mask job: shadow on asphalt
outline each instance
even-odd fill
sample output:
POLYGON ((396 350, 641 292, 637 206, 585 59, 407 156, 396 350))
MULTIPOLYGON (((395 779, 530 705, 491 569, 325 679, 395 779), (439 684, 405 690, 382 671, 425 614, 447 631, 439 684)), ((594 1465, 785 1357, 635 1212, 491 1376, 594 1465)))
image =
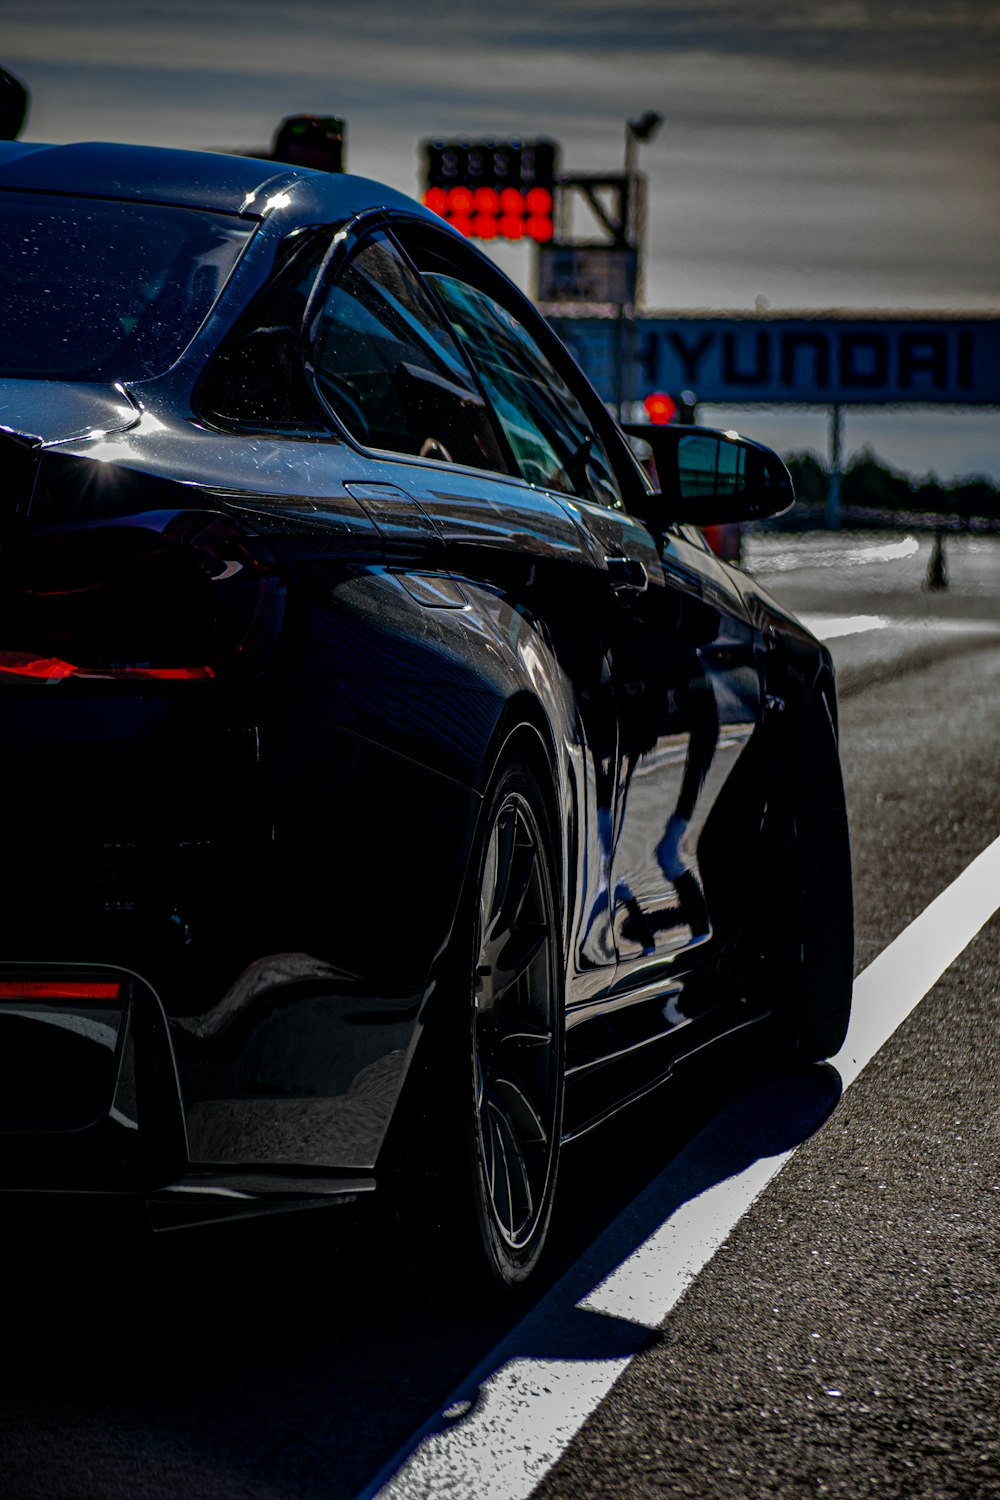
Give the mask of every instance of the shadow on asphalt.
MULTIPOLYGON (((383 1484, 425 1439, 451 1431, 475 1416, 487 1383, 502 1370, 526 1360, 541 1361, 546 1369, 554 1362, 592 1362, 629 1358, 665 1335, 626 1315, 618 1316, 585 1299, 685 1205, 761 1161, 781 1156, 810 1138, 830 1116, 842 1094, 842 1080, 834 1067, 821 1064, 787 1069, 759 1068, 748 1079, 744 1067, 739 1086, 708 1114, 701 1127, 649 1178, 638 1184, 637 1192, 576 1256, 553 1287, 508 1332, 468 1376, 450 1391, 446 1403, 396 1452, 379 1476, 383 1484)), ((631 1114, 631 1133, 620 1142, 622 1162, 635 1155, 636 1118, 631 1114)), ((582 1178, 595 1169, 593 1159, 577 1161, 574 1172, 582 1178)), ((686 1083, 704 1093, 705 1080, 696 1075, 686 1083)), ((614 1156, 598 1182, 608 1180, 614 1156)), ((377 1480, 364 1494, 376 1493, 377 1480)), ((496 1441, 504 1441, 502 1424, 496 1441)), ((569 1218, 564 1204, 563 1222, 569 1218)))
POLYGON ((8 1425, 5 1493, 15 1500, 75 1492, 72 1476, 85 1472, 102 1500, 125 1494, 353 1497, 440 1410, 473 1369, 487 1370, 492 1349, 575 1359, 635 1348, 636 1331, 579 1310, 556 1347, 517 1346, 521 1321, 557 1283, 560 1298, 581 1298, 680 1204, 761 1156, 771 1156, 807 1138, 836 1106, 840 1082, 832 1068, 769 1071, 762 1046, 750 1053, 745 1040, 687 1065, 659 1092, 566 1150, 556 1210, 557 1226, 548 1260, 529 1301, 498 1306, 470 1303, 461 1284, 443 1285, 425 1251, 370 1204, 140 1238, 134 1225, 48 1205, 16 1220, 8 1202, 2 1241, 7 1302, 0 1427, 8 1425), (715 1144, 693 1172, 670 1174, 670 1162, 691 1138, 707 1127, 715 1144))

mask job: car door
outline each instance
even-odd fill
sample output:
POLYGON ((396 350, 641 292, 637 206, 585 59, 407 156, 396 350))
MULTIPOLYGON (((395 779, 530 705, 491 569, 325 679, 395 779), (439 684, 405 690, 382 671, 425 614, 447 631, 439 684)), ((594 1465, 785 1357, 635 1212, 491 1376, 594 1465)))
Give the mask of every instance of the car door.
MULTIPOLYGON (((611 460, 605 414, 573 368, 557 368, 544 347, 546 332, 530 305, 440 235, 402 220, 362 241, 314 320, 313 341, 316 384, 353 439, 397 459, 383 472, 399 499, 377 502, 430 526, 443 545, 441 564, 467 592, 484 583, 515 604, 508 628, 520 631, 527 618, 546 646, 534 659, 539 673, 556 663, 572 683, 581 743, 566 746, 582 767, 569 978, 573 1001, 652 988, 674 974, 678 957, 720 939, 727 923, 713 920, 699 846, 711 810, 754 720, 751 639, 733 632, 735 593, 708 586, 709 555, 679 533, 657 536, 623 502, 629 476, 638 485, 638 471, 611 460)), ((662 1004, 649 1014, 651 1027, 663 1027, 662 1004)), ((368 488, 358 499, 368 508, 375 502, 368 488)))
MULTIPOLYGON (((761 708, 753 629, 746 619, 738 591, 699 542, 679 528, 659 537, 663 589, 637 601, 631 628, 619 629, 616 673, 624 749, 619 793, 614 866, 618 984, 642 985, 695 960, 714 958, 723 946, 733 946, 744 928, 763 811, 762 782, 755 773, 761 708)), ((721 990, 707 990, 699 1002, 700 1013, 725 998, 721 990)))
MULTIPOLYGON (((595 713, 596 729, 581 735, 575 712, 576 699, 597 705, 605 666, 598 632, 579 630, 580 601, 603 586, 603 572, 585 533, 560 496, 527 481, 516 462, 504 429, 430 280, 422 279, 408 254, 406 224, 382 225, 360 238, 313 310, 310 333, 314 384, 347 434, 381 464, 376 483, 346 485, 386 537, 388 567, 436 574, 449 579, 452 601, 463 604, 469 638, 479 629, 479 649, 489 655, 492 640, 519 657, 525 677, 555 716, 563 702, 567 718, 552 725, 570 764, 559 785, 585 829, 595 824, 593 761, 613 761, 614 715, 595 713), (422 558, 403 546, 402 526, 413 543, 425 542, 422 558), (600 751, 601 734, 612 735, 612 744, 600 751)), ((591 995, 611 986, 616 959, 613 941, 606 941, 586 963, 571 962, 570 989, 591 995)), ((571 873, 570 889, 607 890, 606 872, 589 866, 589 851, 600 846, 585 833, 567 853, 582 866, 571 873)))
MULTIPOLYGON (((633 665, 645 652, 652 621, 663 635, 667 606, 661 561, 652 535, 623 506, 620 482, 601 436, 573 388, 573 377, 557 370, 527 323, 536 315, 503 288, 493 288, 450 259, 441 246, 417 256, 427 281, 472 362, 526 488, 515 509, 557 503, 587 538, 602 585, 588 597, 582 590, 563 612, 576 643, 589 640, 591 669, 581 682, 581 712, 594 754, 593 809, 588 828, 589 864, 581 884, 583 895, 577 931, 576 960, 579 973, 603 969, 620 958, 621 946, 616 931, 637 908, 614 871, 630 773, 638 752, 632 740, 639 731, 637 703, 622 696, 635 684, 633 665)), ((422 501, 447 526, 462 507, 464 480, 443 475, 422 501)), ((558 611, 558 599, 549 596, 545 606, 550 618, 558 611)), ((657 797, 662 795, 662 777, 649 784, 657 797)), ((678 701, 688 702, 687 683, 678 701)))
MULTIPOLYGON (((629 512, 577 500, 579 511, 604 555, 609 577, 604 633, 618 729, 618 748, 610 856, 611 919, 617 958, 617 991, 660 985, 734 941, 743 927, 743 909, 732 893, 737 871, 751 870, 760 828, 762 797, 749 765, 724 798, 723 793, 760 725, 760 699, 753 633, 736 588, 695 537, 675 527, 656 534, 629 512), (730 828, 720 862, 712 834, 725 818, 730 828)), ((706 990, 699 1009, 722 997, 719 991, 706 990)))
MULTIPOLYGON (((661 981, 681 953, 730 937, 732 911, 700 850, 710 814, 760 719, 752 630, 743 615, 738 593, 698 543, 678 529, 656 534, 625 506, 629 482, 639 486, 638 471, 613 462, 605 415, 572 367, 556 367, 533 309, 459 271, 440 253, 424 257, 424 272, 475 368, 521 473, 536 492, 558 499, 586 534, 605 585, 591 600, 580 599, 574 628, 597 634, 602 673, 588 705, 588 732, 595 737, 597 870, 580 917, 577 957, 582 968, 615 950, 615 988, 625 991, 661 981)), ((760 821, 744 806, 732 829, 747 828, 752 843, 760 821)), ((448 485, 424 501, 440 513, 448 485)))

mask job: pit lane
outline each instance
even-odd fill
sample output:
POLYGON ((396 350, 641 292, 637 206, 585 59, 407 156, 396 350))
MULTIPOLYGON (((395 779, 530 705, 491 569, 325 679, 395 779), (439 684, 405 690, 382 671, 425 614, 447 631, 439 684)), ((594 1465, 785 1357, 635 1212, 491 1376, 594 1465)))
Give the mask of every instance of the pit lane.
MULTIPOLYGON (((838 1104, 836 1090, 787 1079, 782 1106, 760 1123, 783 1148, 806 1140, 695 1279, 564 1452, 553 1444, 538 1494, 549 1496, 942 1495, 1000 1495, 996 1152, 998 937, 996 919, 971 942, 838 1104)), ((364 1491, 521 1323, 516 1317, 469 1308, 460 1287, 434 1287, 418 1251, 387 1227, 320 1213, 298 1223, 228 1226, 159 1242, 148 1259, 92 1225, 25 1244, 24 1225, 5 1225, 7 1311, 2 1413, 5 1491, 12 1496, 90 1495, 353 1496, 364 1491)), ((1000 832, 997 722, 1000 670, 991 631, 931 631, 880 677, 851 676, 867 631, 832 640, 841 685, 843 746, 856 865, 859 969, 866 968, 1000 832)), ((748 1058, 721 1056, 566 1158, 561 1233, 543 1296, 597 1246, 606 1231, 747 1088, 748 1058)), ((805 593, 813 613, 990 622, 988 593, 962 592, 956 564, 947 600, 922 590, 920 572, 870 583, 881 562, 825 573, 823 585, 788 572, 782 587, 805 593)))

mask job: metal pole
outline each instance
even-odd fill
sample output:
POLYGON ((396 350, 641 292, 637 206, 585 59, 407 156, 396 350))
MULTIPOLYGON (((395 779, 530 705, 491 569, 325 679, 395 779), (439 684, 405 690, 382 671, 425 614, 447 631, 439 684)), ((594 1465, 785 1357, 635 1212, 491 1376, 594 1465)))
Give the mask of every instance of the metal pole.
MULTIPOLYGON (((617 357, 616 412, 619 420, 626 420, 631 416, 623 410, 626 399, 631 399, 631 375, 634 309, 632 302, 619 302, 617 324, 617 357)), ((633 209, 634 185, 637 151, 637 139, 630 120, 626 120, 625 128, 624 181, 624 201, 622 205, 622 225, 626 244, 631 243, 633 236, 633 209)))
POLYGON ((638 306, 642 297, 643 277, 642 254, 645 223, 645 184, 637 170, 638 145, 642 141, 650 141, 663 123, 663 116, 651 109, 635 119, 627 119, 625 127, 624 200, 621 217, 625 252, 631 256, 626 300, 619 307, 619 354, 620 360, 619 383, 621 394, 619 413, 624 399, 631 401, 634 394, 634 360, 638 306))
POLYGON ((643 304, 644 296, 644 252, 646 228, 647 180, 644 174, 636 171, 634 178, 635 201, 634 238, 636 259, 635 264, 634 303, 637 313, 643 304))
POLYGON ((641 218, 639 201, 640 185, 637 170, 638 143, 640 138, 632 121, 627 119, 625 126, 624 185, 624 201, 622 205, 622 234, 626 250, 633 249, 635 253, 635 275, 632 283, 626 290, 626 300, 619 304, 618 319, 618 357, 617 410, 620 421, 631 419, 631 413, 623 410, 624 403, 632 400, 634 393, 633 373, 636 325, 636 303, 640 281, 640 244, 641 218))
POLYGON ((634 213, 633 208, 633 186, 635 175, 638 143, 631 121, 626 121, 625 130, 625 152, 624 167, 626 198, 624 218, 627 236, 631 237, 634 213))
POLYGON ((827 529, 838 530, 840 525, 842 462, 842 431, 841 408, 839 404, 833 404, 830 413, 830 459, 825 521, 827 529))

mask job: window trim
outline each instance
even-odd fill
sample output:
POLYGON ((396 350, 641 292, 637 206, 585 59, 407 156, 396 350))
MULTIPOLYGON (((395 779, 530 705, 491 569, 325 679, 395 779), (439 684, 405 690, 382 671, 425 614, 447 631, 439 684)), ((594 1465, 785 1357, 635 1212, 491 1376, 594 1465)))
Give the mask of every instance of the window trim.
MULTIPOLYGON (((622 507, 603 507, 635 514, 631 501, 653 492, 653 488, 611 414, 565 345, 524 293, 499 268, 452 231, 415 215, 397 218, 397 226, 413 233, 413 248, 401 234, 397 234, 422 280, 425 271, 440 270, 458 277, 499 304, 522 325, 579 402, 586 417, 604 444, 622 499, 622 507), (431 256, 439 256, 443 264, 437 268, 422 264, 420 249, 426 247, 431 256)), ((434 297, 433 286, 427 286, 428 294, 434 297)))
MULTIPOLYGON (((333 225, 317 223, 297 227, 276 243, 269 272, 233 319, 225 335, 205 359, 192 388, 191 409, 196 421, 207 429, 230 436, 262 436, 288 441, 306 441, 314 444, 317 440, 342 441, 340 433, 329 428, 325 408, 316 408, 312 426, 303 418, 301 425, 294 426, 269 418, 231 417, 217 411, 204 395, 217 375, 218 363, 259 325, 260 313, 279 280, 293 273, 298 262, 334 233, 333 225)), ((319 257, 313 283, 328 259, 330 249, 329 244, 319 257)), ((298 351, 301 359, 305 312, 297 334, 298 351)), ((315 402, 315 394, 310 383, 309 390, 315 402)))
POLYGON ((332 436, 343 439, 360 454, 399 462, 427 464, 446 472, 458 471, 521 482, 512 451, 494 409, 464 348, 453 332, 449 321, 437 298, 394 231, 399 216, 368 212, 341 226, 320 266, 303 315, 301 340, 304 372, 310 388, 333 429, 332 436), (377 447, 363 442, 350 430, 320 388, 313 356, 319 324, 329 295, 345 271, 376 235, 384 236, 416 282, 451 341, 473 389, 480 398, 500 456, 508 467, 502 470, 433 458, 398 449, 377 447))

